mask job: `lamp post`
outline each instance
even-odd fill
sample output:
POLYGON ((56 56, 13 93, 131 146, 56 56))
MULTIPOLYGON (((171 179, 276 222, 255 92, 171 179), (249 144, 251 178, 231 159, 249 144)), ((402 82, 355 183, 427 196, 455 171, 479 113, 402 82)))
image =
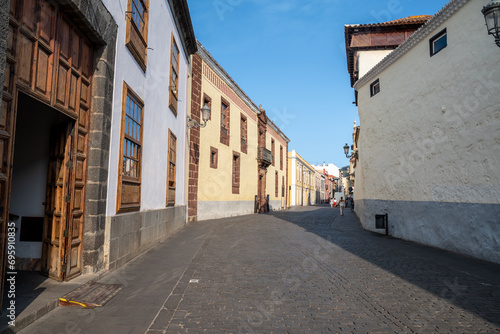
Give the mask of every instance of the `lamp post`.
POLYGON ((495 42, 500 48, 500 0, 491 0, 487 5, 483 7, 482 12, 485 18, 488 34, 493 35, 495 39, 495 42))
POLYGON ((357 156, 357 152, 355 152, 350 155, 349 154, 349 148, 350 148, 348 144, 346 143, 343 148, 344 150, 344 152, 347 158, 355 157, 353 158, 357 159, 358 155, 357 156))
POLYGON ((209 106, 206 103, 201 109, 203 124, 201 124, 195 120, 193 120, 188 114, 187 119, 187 125, 188 129, 190 129, 194 127, 198 127, 203 128, 206 126, 207 122, 210 118, 210 114, 211 110, 209 106))

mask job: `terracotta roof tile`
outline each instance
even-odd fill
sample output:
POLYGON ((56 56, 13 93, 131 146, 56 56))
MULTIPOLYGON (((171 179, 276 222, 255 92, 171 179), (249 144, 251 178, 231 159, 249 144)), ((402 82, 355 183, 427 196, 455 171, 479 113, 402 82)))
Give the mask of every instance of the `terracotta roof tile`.
POLYGON ((400 25, 411 24, 422 24, 426 23, 429 19, 433 17, 433 15, 420 15, 416 16, 411 16, 404 18, 394 20, 380 23, 368 24, 361 24, 347 25, 350 27, 369 27, 390 26, 400 25))

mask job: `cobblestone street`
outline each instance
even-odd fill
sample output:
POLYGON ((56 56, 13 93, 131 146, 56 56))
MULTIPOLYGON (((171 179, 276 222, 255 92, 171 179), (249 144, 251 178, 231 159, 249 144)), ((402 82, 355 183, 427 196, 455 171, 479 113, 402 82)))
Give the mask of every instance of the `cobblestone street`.
POLYGON ((362 230, 354 214, 348 210, 342 218, 337 210, 325 205, 299 208, 262 215, 252 215, 190 224, 181 232, 124 267, 124 276, 141 277, 148 282, 132 282, 90 319, 81 315, 89 310, 60 307, 25 329, 22 333, 237 333, 500 333, 500 266, 362 230), (183 247, 198 245, 183 270, 167 283, 156 287, 159 277, 153 275, 155 270, 170 270, 152 257, 167 258, 173 253, 164 247, 183 252, 183 247), (156 291, 147 290, 145 284, 156 291))

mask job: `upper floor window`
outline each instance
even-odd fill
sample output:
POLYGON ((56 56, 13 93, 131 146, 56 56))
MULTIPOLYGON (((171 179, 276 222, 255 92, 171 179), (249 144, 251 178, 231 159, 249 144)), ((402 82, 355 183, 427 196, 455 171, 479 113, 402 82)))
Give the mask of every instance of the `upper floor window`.
POLYGON ((275 143, 274 139, 271 139, 271 145, 272 161, 272 166, 275 166, 275 143))
POLYGON ((126 42, 127 47, 143 71, 146 71, 147 55, 148 25, 148 14, 149 0, 129 0, 128 3, 127 11, 130 15, 127 15, 126 42))
POLYGON ((230 106, 228 102, 224 99, 221 99, 221 113, 220 111, 221 119, 221 120, 220 142, 226 145, 229 145, 230 119, 230 106))
POLYGON ((179 69, 179 50, 175 41, 175 40, 172 34, 171 41, 171 50, 170 67, 169 96, 169 106, 173 113, 177 116, 178 96, 178 81, 179 77, 178 73, 179 69))
POLYGON ((283 148, 280 144, 280 170, 283 170, 283 148))
POLYGON ((243 153, 247 153, 247 144, 248 146, 247 139, 247 118, 242 113, 241 115, 241 127, 240 131, 241 141, 241 152, 243 153))
POLYGON ((443 49, 447 46, 447 33, 446 28, 434 36, 429 40, 430 46, 430 55, 431 57, 443 49))
POLYGON ((145 27, 145 19, 146 9, 145 5, 142 0, 132 0, 132 20, 135 24, 141 35, 143 35, 145 27))
POLYGON ((379 93, 380 91, 380 84, 379 79, 378 79, 371 83, 370 88, 370 95, 371 97, 379 93))

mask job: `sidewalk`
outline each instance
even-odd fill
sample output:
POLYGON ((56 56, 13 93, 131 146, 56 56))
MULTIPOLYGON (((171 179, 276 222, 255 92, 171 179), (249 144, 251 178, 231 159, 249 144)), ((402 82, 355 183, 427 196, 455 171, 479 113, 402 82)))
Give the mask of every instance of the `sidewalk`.
MULTIPOLYGON (((0 334, 16 333, 23 329, 49 312, 60 312, 64 315, 58 318, 62 329, 69 328, 71 332, 77 333, 79 329, 75 322, 69 320, 75 313, 75 309, 70 307, 58 307, 58 299, 67 293, 91 280, 103 283, 116 283, 124 285, 123 289, 103 307, 92 309, 81 309, 77 310, 78 315, 76 320, 82 320, 86 330, 93 328, 89 333, 106 333, 110 325, 124 329, 118 333, 144 333, 144 329, 149 325, 157 311, 173 289, 185 270, 204 242, 216 222, 209 224, 192 223, 168 239, 142 254, 118 270, 111 272, 102 272, 92 275, 84 275, 68 282, 61 283, 45 278, 36 272, 29 275, 28 281, 20 282, 20 286, 26 289, 16 296, 17 309, 22 311, 16 318, 16 328, 8 327, 6 321, 5 312, 2 312, 0 323, 0 334), (93 321, 97 319, 102 321, 93 321)), ((39 333, 53 333, 51 328, 45 328, 41 325, 36 327, 39 333)), ((51 326, 57 325, 51 322, 51 326)))

